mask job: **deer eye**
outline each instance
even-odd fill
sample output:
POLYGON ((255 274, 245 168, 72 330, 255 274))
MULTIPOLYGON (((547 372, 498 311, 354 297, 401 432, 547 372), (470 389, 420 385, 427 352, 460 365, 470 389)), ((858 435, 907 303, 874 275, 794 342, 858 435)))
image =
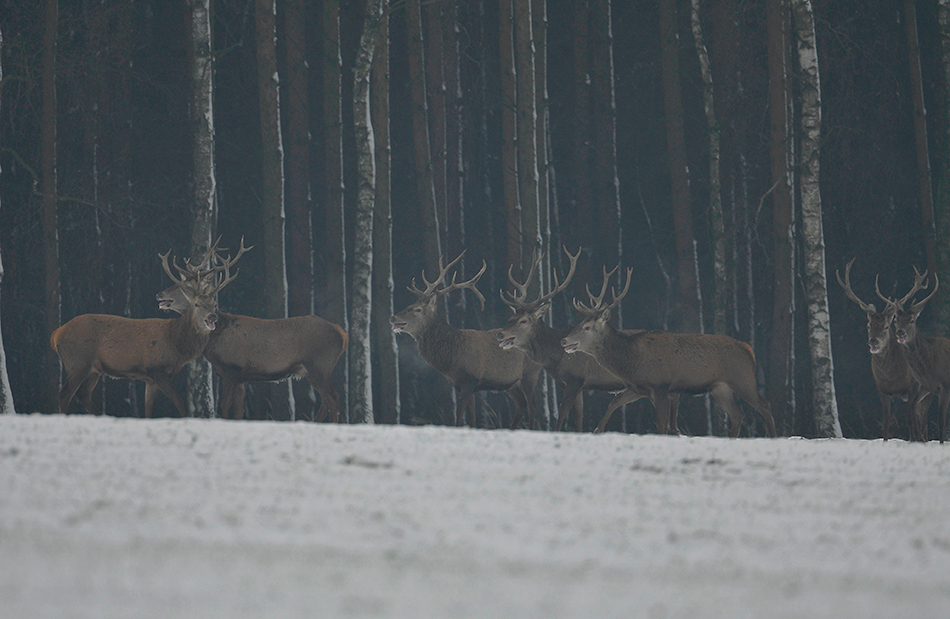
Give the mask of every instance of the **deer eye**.
POLYGON ((528 323, 526 322, 528 322, 526 318, 522 318, 518 323, 523 325, 528 323))

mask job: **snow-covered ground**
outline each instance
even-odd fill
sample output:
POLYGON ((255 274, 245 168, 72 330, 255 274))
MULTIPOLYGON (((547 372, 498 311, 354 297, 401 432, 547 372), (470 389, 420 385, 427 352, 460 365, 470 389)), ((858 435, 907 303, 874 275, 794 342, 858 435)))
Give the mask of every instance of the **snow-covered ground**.
POLYGON ((609 434, 599 436, 499 430, 164 419, 151 420, 30 415, 0 417, 0 616, 5 618, 64 617, 415 617, 649 617, 829 617, 950 617, 950 446, 891 441, 687 438, 609 434))

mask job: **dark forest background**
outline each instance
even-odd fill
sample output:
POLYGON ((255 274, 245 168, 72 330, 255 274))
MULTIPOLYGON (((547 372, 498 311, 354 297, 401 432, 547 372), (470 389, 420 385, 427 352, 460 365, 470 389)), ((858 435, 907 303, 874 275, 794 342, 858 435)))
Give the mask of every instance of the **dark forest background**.
MULTIPOLYGON (((0 106, 0 247, 2 251, 2 335, 17 412, 51 412, 48 315, 57 311, 59 324, 83 312, 159 317, 154 294, 168 285, 157 254, 189 255, 193 206, 191 87, 187 3, 169 0, 59 0, 56 31, 56 196, 61 308, 48 307, 44 258, 42 174, 43 53, 47 2, 0 0, 3 84, 0 106)), ((713 332, 714 227, 710 218, 708 117, 703 108, 703 85, 688 1, 534 0, 531 8, 546 10, 546 32, 533 66, 548 88, 536 101, 548 145, 541 178, 550 182, 545 201, 551 229, 542 231, 542 246, 560 271, 564 270, 562 246, 583 249, 576 280, 555 306, 553 321, 561 326, 576 320, 569 301, 617 262, 635 268, 631 292, 621 306, 624 327, 713 332), (677 231, 663 83, 661 8, 673 7, 689 194, 702 309, 694 318, 678 296, 677 231), (616 185, 590 163, 613 143, 616 185), (604 117, 616 122, 613 136, 596 133, 604 117)), ((946 62, 936 0, 814 0, 821 82, 821 191, 836 396, 844 436, 866 438, 881 436, 880 407, 870 371, 864 312, 846 298, 833 275, 855 256, 852 280, 858 296, 873 302, 876 275, 885 294, 902 296, 912 285, 913 265, 946 273, 948 121, 946 62), (915 5, 938 260, 927 255, 915 118, 913 68, 906 25, 907 5, 915 5)), ((498 298, 510 263, 530 259, 530 239, 514 255, 508 226, 514 208, 504 186, 506 88, 501 69, 500 1, 496 0, 431 0, 421 5, 432 164, 450 188, 436 186, 442 252, 450 259, 466 248, 463 272, 473 274, 484 258, 489 269, 478 285, 488 300, 484 312, 469 298, 448 309, 453 324, 486 329, 502 325, 509 311, 498 298)), ((766 390, 773 333, 774 275, 773 180, 770 157, 768 0, 702 2, 700 16, 711 68, 721 154, 721 192, 729 259, 726 333, 753 344, 766 390)), ((314 313, 333 319, 335 297, 331 275, 340 271, 328 218, 328 137, 340 126, 345 247, 351 247, 357 173, 352 100, 354 64, 366 6, 359 1, 277 1, 277 44, 282 106, 288 100, 286 72, 304 67, 307 108, 303 124, 282 127, 285 170, 303 161, 309 190, 285 193, 287 237, 308 227, 313 272, 295 273, 292 249, 286 255, 291 288, 304 288, 314 313), (329 11, 338 10, 342 126, 327 111, 326 21, 329 11), (303 46, 288 54, 283 15, 292 4, 303 21, 303 46), (294 161, 287 142, 303 139, 308 157, 294 161)), ((241 258, 239 278, 219 296, 222 310, 254 316, 266 315, 262 158, 254 0, 212 1, 216 232, 233 252, 242 237, 255 248, 241 258)), ((413 2, 388 3, 389 108, 393 305, 397 311, 414 300, 405 287, 427 267, 414 141, 408 24, 413 2)), ((445 380, 424 364, 409 336, 398 336, 401 404, 395 411, 376 405, 377 423, 443 423, 451 419, 451 395, 445 380)), ((801 270, 794 271, 793 387, 782 423, 784 433, 815 436, 801 270)), ((105 412, 115 416, 141 415, 141 385, 104 381, 105 412)), ((652 406, 640 401, 612 420, 613 430, 652 432, 652 406)), ((788 59, 790 125, 799 123, 795 36, 782 43, 788 59)), ((693 435, 709 431, 702 400, 685 403, 680 424, 693 435)), ((944 333, 946 303, 940 294, 922 316, 925 333, 944 333)), ((266 388, 250 384, 247 416, 282 418, 268 410, 266 388)), ((487 395, 480 404, 491 415, 510 415, 505 398, 487 395)), ((595 425, 608 400, 589 398, 587 420, 595 425)), ((908 435, 903 405, 897 405, 901 436, 908 435)), ((775 0, 791 24, 789 6, 775 0)), ((174 410, 162 399, 163 415, 174 410)))

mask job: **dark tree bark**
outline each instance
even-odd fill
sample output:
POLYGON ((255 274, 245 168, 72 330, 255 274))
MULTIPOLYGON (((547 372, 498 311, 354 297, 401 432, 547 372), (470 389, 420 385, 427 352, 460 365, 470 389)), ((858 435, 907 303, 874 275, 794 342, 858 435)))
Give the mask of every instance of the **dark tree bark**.
POLYGON ((430 145, 426 81, 422 34, 420 0, 409 0, 407 18, 408 56, 411 86, 413 141, 417 196, 419 201, 424 251, 427 272, 434 275, 439 272, 439 259, 441 255, 440 229, 437 211, 430 145))
MULTIPOLYGON (((941 71, 943 75, 943 95, 945 101, 950 102, 950 0, 938 0, 937 7, 940 40, 942 53, 941 71)), ((945 209, 936 209, 937 247, 937 267, 939 276, 942 281, 950 282, 950 213, 945 209)), ((943 154, 935 158, 942 162, 937 170, 938 178, 937 184, 938 192, 936 204, 950 204, 950 122, 944 122, 943 154)), ((934 322, 940 332, 945 336, 950 332, 950 290, 946 287, 942 287, 930 304, 937 318, 934 322)))
POLYGON ((601 248, 598 261, 607 264, 618 264, 622 258, 622 227, 618 176, 617 171, 616 114, 611 4, 609 0, 592 0, 590 8, 591 78, 593 97, 593 176, 595 180, 594 202, 599 218, 598 240, 601 248))
MULTIPOLYGON (((61 313, 57 196, 57 105, 56 82, 56 59, 58 24, 58 0, 45 0, 45 30, 43 39, 42 70, 41 176, 40 182, 45 286, 45 312, 46 342, 61 322, 61 313)), ((58 410, 58 395, 61 372, 59 358, 50 346, 46 346, 48 378, 43 399, 45 411, 53 412, 58 410)))
POLYGON ((773 297, 769 371, 766 390, 780 434, 788 434, 792 428, 791 417, 794 410, 790 405, 793 400, 792 380, 794 363, 794 324, 795 298, 794 289, 795 255, 793 250, 794 228, 792 190, 790 124, 788 116, 789 91, 788 86, 789 13, 786 0, 767 0, 767 24, 769 61, 769 93, 770 151, 773 215, 772 219, 774 260, 773 269, 773 297))
MULTIPOLYGON (((3 345, 2 330, 0 330, 0 415, 5 414, 15 414, 14 402, 8 375, 5 350, 3 345)), ((3 39, 2 30, 0 30, 0 84, 3 83, 2 59, 3 55, 3 39)), ((3 276, 2 247, 0 250, 0 284, 2 284, 3 276)), ((0 116, 2 116, 2 101, 0 101, 0 116)), ((0 177, 2 177, 2 168, 0 168, 0 177)), ((2 204, 0 204, 0 212, 2 212, 2 204)))
MULTIPOLYGON (((276 50, 276 23, 275 0, 256 0, 255 20, 258 90, 261 135, 263 235, 265 316, 272 319, 287 317, 287 284, 285 259, 283 149, 280 131, 280 104, 276 50)), ((272 418, 280 420, 294 420, 294 409, 290 381, 270 384, 270 405, 272 418)))
POLYGON ((685 141, 684 117, 680 82, 679 53, 675 0, 660 0, 661 66, 666 119, 667 153, 669 161, 671 192, 677 258, 678 306, 676 317, 679 329, 686 332, 702 332, 701 312, 694 233, 690 203, 690 193, 685 141))
MULTIPOLYGON (((445 129, 444 150, 445 180, 444 204, 445 220, 444 250, 447 256, 456 256, 467 246, 463 200, 462 131, 461 107, 463 101, 460 77, 458 3, 453 1, 446 4, 442 20, 442 70, 444 86, 445 129)), ((452 299, 448 299, 450 324, 463 325, 466 311, 466 295, 457 295, 452 299)), ((465 275, 464 258, 460 277, 465 275)))
MULTIPOLYGON (((532 26, 531 0, 514 0, 514 24, 516 48, 515 60, 516 66, 516 91, 517 171, 519 200, 522 216, 522 235, 521 242, 522 260, 522 273, 526 273, 531 264, 533 253, 541 250, 540 219, 538 193, 537 138, 536 134, 537 122, 534 49, 532 26)), ((532 281, 533 290, 529 288, 529 297, 537 294, 540 285, 538 277, 532 281)))
MULTIPOLYGON (((565 234, 565 241, 585 248, 592 253, 597 245, 594 235, 595 216, 593 211, 591 147, 591 110, 589 12, 588 0, 574 0, 573 41, 573 117, 574 125, 572 133, 573 143, 573 202, 576 219, 573 235, 565 234)), ((576 276, 579 281, 590 281, 592 273, 591 260, 582 260, 578 266, 576 276)))
POLYGON ((445 82, 444 75, 444 52, 443 31, 447 1, 425 2, 422 8, 423 22, 424 61, 428 112, 428 121, 432 175, 437 217, 439 222, 443 251, 447 251, 447 210, 446 200, 447 164, 445 156, 446 150, 446 123, 447 119, 445 82))
MULTIPOLYGON (((323 61, 322 65, 323 81, 324 165, 324 268, 326 280, 326 318, 348 330, 347 295, 346 288, 346 251, 344 217, 344 198, 342 118, 342 89, 341 84, 342 62, 340 48, 339 0, 324 0, 322 19, 323 61)), ((337 365, 335 385, 340 396, 340 411, 348 411, 348 352, 344 353, 337 365)))
POLYGON ((915 145, 917 156, 917 169, 923 240, 927 261, 927 267, 930 272, 937 272, 938 267, 936 241, 936 233, 927 130, 927 121, 920 62, 920 48, 918 40, 916 6, 916 0, 904 0, 904 18, 914 115, 915 145))
POLYGON ((516 277, 521 277, 522 220, 518 178, 518 154, 516 141, 517 123, 517 94, 516 90, 513 15, 513 0, 499 0, 499 49, 501 90, 502 144, 501 148, 503 204, 506 215, 506 259, 516 277))
POLYGON ((391 152, 389 126, 389 14, 384 12, 377 37, 370 85, 372 126, 375 140, 376 186, 373 231, 373 273, 372 308, 373 350, 375 354, 374 377, 374 410, 378 412, 378 421, 393 424, 401 423, 401 412, 397 341, 388 320, 394 313, 393 300, 392 255, 391 180, 391 152))

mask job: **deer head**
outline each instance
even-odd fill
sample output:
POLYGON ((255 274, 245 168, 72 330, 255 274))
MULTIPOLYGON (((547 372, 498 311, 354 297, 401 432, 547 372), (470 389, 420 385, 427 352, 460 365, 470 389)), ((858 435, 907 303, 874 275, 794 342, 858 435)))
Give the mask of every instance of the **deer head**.
POLYGON ((589 354, 601 346, 607 334, 611 329, 609 322, 611 312, 627 294, 630 286, 633 268, 627 269, 625 286, 618 296, 616 288, 612 289, 612 301, 605 305, 604 300, 610 277, 617 271, 619 266, 608 272, 604 266, 602 290, 595 296, 587 285, 587 291, 590 301, 589 305, 584 304, 575 298, 573 303, 576 310, 585 317, 560 343, 567 353, 583 352, 589 354))
POLYGON ((899 301, 893 301, 880 295, 889 305, 895 307, 896 318, 894 323, 896 339, 901 345, 908 345, 913 343, 917 335, 916 320, 929 300, 936 294, 939 286, 939 279, 934 273, 934 288, 930 294, 922 300, 912 304, 908 309, 904 310, 904 304, 910 302, 915 294, 920 290, 924 290, 928 287, 927 270, 922 275, 915 266, 915 283, 909 293, 899 301))
POLYGON ((480 302, 483 310, 485 299, 475 286, 480 277, 485 273, 487 266, 484 260, 480 271, 472 278, 464 282, 456 282, 457 272, 454 273, 450 284, 446 285, 445 280, 449 271, 456 266, 464 255, 464 251, 446 266, 442 256, 439 261, 440 273, 434 281, 430 282, 426 279, 424 271, 421 277, 425 285, 424 289, 417 288, 414 278, 408 289, 417 297, 417 301, 413 303, 390 319, 393 331, 398 333, 404 332, 416 337, 425 331, 435 320, 440 319, 438 308, 438 298, 445 295, 454 290, 465 289, 472 290, 480 302))
POLYGON ((516 348, 524 350, 535 336, 539 325, 550 306, 552 298, 565 290, 575 273, 577 260, 580 254, 580 248, 573 256, 566 248, 562 248, 570 262, 569 271, 564 280, 559 282, 557 272, 554 273, 554 289, 530 302, 526 300, 528 287, 541 261, 541 255, 535 253, 526 281, 520 283, 514 279, 511 266, 508 271, 508 278, 515 292, 501 293, 502 301, 512 310, 513 314, 506 324, 496 335, 503 349, 516 348))
POLYGON ((845 275, 843 281, 839 271, 836 271, 837 280, 846 293, 847 297, 857 304, 867 314, 868 346, 871 354, 879 354, 884 351, 891 338, 891 326, 898 309, 897 305, 886 298, 880 293, 878 285, 878 277, 875 278, 875 288, 879 297, 886 302, 884 311, 878 312, 874 304, 865 303, 854 293, 850 281, 850 272, 856 258, 852 258, 846 266, 845 275))
POLYGON ((228 248, 218 248, 220 238, 211 246, 203 259, 196 264, 192 264, 188 259, 184 260, 184 267, 178 266, 177 259, 173 259, 173 264, 179 276, 174 275, 168 265, 168 260, 171 250, 160 256, 163 268, 175 284, 155 294, 161 310, 183 313, 188 304, 187 297, 202 294, 215 295, 238 276, 239 269, 232 276, 230 270, 242 255, 253 247, 245 247, 243 236, 237 253, 232 259, 230 256, 222 258, 219 253, 228 248), (208 268, 203 267, 207 262, 208 268))

